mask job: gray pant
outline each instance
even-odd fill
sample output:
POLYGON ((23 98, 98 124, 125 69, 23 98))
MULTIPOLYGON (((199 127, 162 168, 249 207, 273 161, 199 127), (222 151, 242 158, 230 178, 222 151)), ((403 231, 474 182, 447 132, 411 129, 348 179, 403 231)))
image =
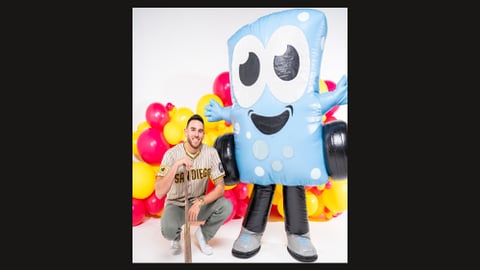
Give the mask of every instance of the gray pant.
MULTIPOLYGON (((215 201, 209 204, 202 206, 197 219, 201 222, 205 220, 205 224, 200 226, 207 243, 216 233, 227 218, 229 217, 233 210, 233 206, 230 200, 224 197, 220 197, 215 201)), ((184 206, 178 206, 170 204, 165 206, 161 216, 161 232, 164 238, 168 240, 179 240, 179 237, 182 231, 182 227, 185 222, 185 217, 184 206)))

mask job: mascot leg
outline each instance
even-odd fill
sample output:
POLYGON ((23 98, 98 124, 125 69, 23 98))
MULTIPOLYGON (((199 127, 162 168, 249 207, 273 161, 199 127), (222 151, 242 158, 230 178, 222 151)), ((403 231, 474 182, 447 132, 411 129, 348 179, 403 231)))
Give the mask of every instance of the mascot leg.
POLYGON ((285 228, 287 235, 288 242, 287 249, 291 256, 297 260, 303 262, 312 262, 318 259, 317 253, 315 248, 311 242, 309 232, 309 226, 308 215, 306 205, 306 198, 304 186, 283 186, 283 198, 285 221, 285 228))
POLYGON ((232 250, 232 255, 239 258, 249 258, 257 254, 261 246, 261 238, 265 230, 269 215, 270 215, 271 205, 275 189, 275 184, 266 186, 258 185, 254 185, 249 203, 248 209, 244 217, 239 237, 235 241, 232 250))

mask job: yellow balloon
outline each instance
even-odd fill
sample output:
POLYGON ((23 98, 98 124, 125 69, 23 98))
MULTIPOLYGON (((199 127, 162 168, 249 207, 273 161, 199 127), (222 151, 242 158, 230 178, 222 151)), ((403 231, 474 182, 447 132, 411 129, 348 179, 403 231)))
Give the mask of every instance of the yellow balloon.
POLYGON ((160 166, 161 165, 150 165, 153 170, 155 175, 158 173, 160 166))
POLYGON ((137 125, 137 131, 141 132, 151 127, 149 123, 146 121, 142 122, 137 125))
POLYGON ((192 110, 186 107, 181 107, 176 109, 174 114, 171 118, 169 122, 176 122, 174 123, 181 127, 182 127, 182 131, 186 126, 187 122, 190 117, 194 114, 192 110))
POLYGON ((179 122, 175 122, 169 121, 164 125, 163 132, 164 137, 169 144, 171 145, 175 145, 184 140, 185 135, 184 132, 184 128, 180 126, 179 122))
POLYGON ((229 186, 225 185, 224 186, 224 190, 229 190, 234 188, 238 185, 236 184, 232 185, 229 186))
POLYGON ((213 122, 209 122, 207 118, 207 117, 204 116, 205 110, 205 106, 209 104, 211 99, 212 99, 216 100, 223 108, 223 101, 215 94, 210 93, 205 95, 201 97, 197 104, 196 111, 196 113, 200 115, 204 120, 204 122, 205 130, 215 128, 219 125, 219 122, 224 121, 224 120, 213 122))
POLYGON ((280 200, 277 204, 277 209, 278 213, 282 216, 283 219, 284 217, 284 213, 283 200, 280 200))
POLYGON ((225 121, 219 121, 217 127, 218 134, 220 135, 225 133, 227 128, 225 121))
POLYGON ((318 206, 318 200, 316 196, 312 192, 308 191, 306 191, 306 199, 307 215, 310 216, 317 212, 318 206))
POLYGON ((280 184, 276 184, 274 194, 272 201, 272 204, 276 205, 280 204, 278 203, 283 200, 283 186, 280 184))
POLYGON ((141 161, 142 160, 141 156, 138 151, 137 142, 138 138, 143 131, 136 130, 138 131, 133 132, 132 137, 132 145, 133 147, 132 152, 137 159, 141 161))
POLYGON ((325 81, 324 80, 320 80, 320 88, 319 92, 321 93, 325 93, 328 92, 328 87, 325 81))
POLYGON ((346 179, 344 180, 331 180, 331 188, 326 188, 322 193, 322 200, 326 207, 331 211, 335 213, 342 212, 347 209, 347 196, 348 184, 346 179))
POLYGON ((203 144, 204 143, 210 146, 213 146, 215 141, 216 137, 213 136, 216 136, 212 133, 214 132, 207 132, 209 133, 205 133, 203 140, 203 144))
POLYGON ((220 121, 217 128, 219 136, 228 133, 233 133, 233 125, 229 124, 231 125, 227 126, 225 121, 220 121))
POLYGON ((248 198, 251 198, 251 195, 253 190, 254 184, 249 183, 248 185, 247 183, 248 198))
POLYGON ((325 209, 325 206, 321 198, 322 195, 320 194, 321 195, 316 195, 317 200, 318 204, 317 209, 313 214, 309 215, 309 220, 316 220, 322 218, 322 214, 326 213, 325 212, 324 207, 325 209))
POLYGON ((212 129, 208 131, 208 135, 209 135, 212 141, 212 146, 213 146, 217 138, 222 135, 220 131, 217 129, 212 129))
POLYGON ((142 162, 138 162, 134 161, 133 166, 132 175, 133 173, 132 182, 132 197, 138 199, 144 199, 151 195, 154 190, 155 174, 151 167, 148 163, 142 162))
POLYGON ((233 125, 228 126, 225 130, 225 132, 229 133, 233 133, 234 130, 233 125))
POLYGON ((177 110, 177 109, 178 108, 174 107, 169 111, 168 112, 170 119, 172 119, 175 114, 177 110))

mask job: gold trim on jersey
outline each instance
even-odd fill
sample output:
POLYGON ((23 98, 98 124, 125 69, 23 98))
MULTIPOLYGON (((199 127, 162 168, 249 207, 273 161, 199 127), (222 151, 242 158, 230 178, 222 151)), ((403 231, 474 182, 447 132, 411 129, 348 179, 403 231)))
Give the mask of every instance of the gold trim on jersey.
MULTIPOLYGON (((215 186, 216 185, 218 184, 217 181, 225 177, 225 174, 222 175, 215 179, 212 179, 212 180, 215 186)), ((223 183, 223 180, 222 181, 223 183)))
POLYGON ((201 152, 203 148, 203 142, 201 145, 198 152, 194 155, 191 154, 187 151, 186 146, 186 142, 183 143, 183 148, 187 156, 189 156, 192 160, 196 158, 201 152))

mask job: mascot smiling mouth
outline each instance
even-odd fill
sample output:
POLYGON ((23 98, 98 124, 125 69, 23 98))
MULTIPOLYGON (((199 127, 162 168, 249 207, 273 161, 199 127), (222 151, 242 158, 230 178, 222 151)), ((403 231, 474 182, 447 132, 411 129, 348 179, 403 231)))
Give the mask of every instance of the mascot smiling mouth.
POLYGON ((257 114, 253 113, 253 110, 248 110, 248 114, 256 128, 261 132, 266 135, 270 135, 276 133, 282 129, 288 121, 290 114, 293 116, 293 108, 291 105, 287 105, 285 111, 280 114, 273 116, 264 116, 257 114))

